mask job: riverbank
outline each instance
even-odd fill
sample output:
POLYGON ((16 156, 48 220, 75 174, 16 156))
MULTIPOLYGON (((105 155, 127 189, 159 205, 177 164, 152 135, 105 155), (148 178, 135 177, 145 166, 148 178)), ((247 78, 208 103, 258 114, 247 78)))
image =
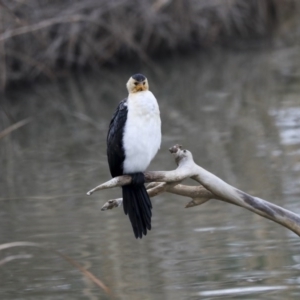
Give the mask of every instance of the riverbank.
POLYGON ((242 0, 220 1, 166 0, 146 1, 116 0, 112 1, 100 0, 53 1, 43 0, 30 0, 25 2, 21 1, 6 1, 1 4, 0 41, 0 89, 4 90, 9 83, 24 80, 32 80, 42 76, 53 79, 66 73, 70 70, 83 68, 96 69, 103 65, 113 65, 123 59, 138 59, 150 65, 150 59, 174 52, 205 49, 218 45, 224 47, 234 47, 260 41, 270 40, 275 35, 281 35, 286 39, 300 28, 293 22, 299 15, 299 5, 296 0, 242 0))

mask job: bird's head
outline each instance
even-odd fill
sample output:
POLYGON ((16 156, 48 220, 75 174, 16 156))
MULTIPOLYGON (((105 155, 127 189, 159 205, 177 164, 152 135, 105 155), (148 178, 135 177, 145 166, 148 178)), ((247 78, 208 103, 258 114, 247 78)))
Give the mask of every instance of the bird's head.
POLYGON ((127 88, 129 93, 135 93, 149 90, 148 80, 147 79, 144 75, 140 74, 134 74, 136 75, 131 76, 126 85, 127 88))

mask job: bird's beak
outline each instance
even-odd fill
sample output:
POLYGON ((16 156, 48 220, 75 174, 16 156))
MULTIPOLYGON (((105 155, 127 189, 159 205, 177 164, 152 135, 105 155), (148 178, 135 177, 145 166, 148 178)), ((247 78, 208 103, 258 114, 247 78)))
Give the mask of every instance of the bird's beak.
POLYGON ((136 87, 136 91, 144 91, 145 89, 145 85, 144 87, 143 83, 139 83, 136 87))

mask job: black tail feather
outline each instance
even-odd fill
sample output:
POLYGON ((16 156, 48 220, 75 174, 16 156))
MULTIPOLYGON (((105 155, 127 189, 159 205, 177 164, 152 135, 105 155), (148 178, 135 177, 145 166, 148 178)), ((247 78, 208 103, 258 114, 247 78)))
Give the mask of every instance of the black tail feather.
MULTIPOLYGON (((148 234, 146 229, 151 229, 151 216, 149 216, 149 208, 146 206, 144 201, 136 201, 138 202, 137 204, 139 208, 140 215, 142 223, 142 227, 144 235, 148 234)), ((139 193, 139 199, 143 199, 143 193, 139 193)))
MULTIPOLYGON (((152 214, 151 209, 152 207, 150 199, 149 200, 149 202, 147 203, 144 201, 140 201, 139 204, 141 213, 142 211, 143 216, 143 220, 145 223, 146 226, 150 231, 151 227, 151 220, 152 214), (150 202, 150 207, 149 205, 150 202)), ((147 193, 146 189, 142 189, 144 190, 139 190, 141 199, 142 198, 149 198, 148 193, 147 193), (145 194, 146 192, 146 196, 145 194)))
POLYGON ((129 216, 130 221, 136 238, 142 238, 142 234, 147 235, 147 230, 151 230, 151 218, 152 214, 151 210, 152 206, 149 196, 143 184, 134 185, 130 184, 132 185, 127 185, 122 187, 123 195, 123 203, 124 213, 129 216))

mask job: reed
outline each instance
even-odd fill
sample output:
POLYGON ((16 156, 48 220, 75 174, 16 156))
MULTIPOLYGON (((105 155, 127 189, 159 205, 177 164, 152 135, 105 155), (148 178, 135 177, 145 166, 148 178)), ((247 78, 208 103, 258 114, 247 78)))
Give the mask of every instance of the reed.
POLYGON ((72 68, 98 68, 101 64, 113 64, 121 59, 138 58, 147 62, 149 58, 179 50, 206 48, 218 44, 229 46, 239 39, 247 40, 260 37, 269 37, 278 26, 287 22, 293 12, 299 12, 297 0, 159 0, 29 0, 25 1, 15 0, 0 0, 0 89, 4 89, 7 83, 22 79, 33 79, 41 75, 52 79, 72 68))

